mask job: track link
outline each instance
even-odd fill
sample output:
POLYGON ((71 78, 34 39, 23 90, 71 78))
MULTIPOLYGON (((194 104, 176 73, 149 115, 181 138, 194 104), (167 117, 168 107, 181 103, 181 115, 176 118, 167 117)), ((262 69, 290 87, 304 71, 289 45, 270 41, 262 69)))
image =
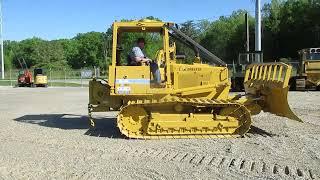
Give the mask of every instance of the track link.
POLYGON ((121 108, 117 118, 117 124, 121 133, 130 138, 147 139, 175 139, 204 138, 234 138, 242 136, 250 129, 251 121, 251 114, 245 106, 235 102, 223 100, 212 100, 201 98, 183 98, 172 96, 156 100, 143 100, 129 101, 128 104, 121 108))

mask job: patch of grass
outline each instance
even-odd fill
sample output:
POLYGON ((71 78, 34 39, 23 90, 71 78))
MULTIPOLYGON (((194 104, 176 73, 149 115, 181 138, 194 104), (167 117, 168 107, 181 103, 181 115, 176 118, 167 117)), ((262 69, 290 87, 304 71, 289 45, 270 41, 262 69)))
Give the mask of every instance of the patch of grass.
POLYGON ((12 84, 12 86, 16 85, 16 81, 4 80, 0 80, 0 86, 11 86, 12 84))
POLYGON ((80 85, 82 84, 75 83, 71 83, 57 82, 51 82, 47 84, 49 85, 47 86, 58 87, 65 87, 63 86, 70 87, 88 87, 88 85, 86 84, 80 85))
MULTIPOLYGON (((49 82, 48 84, 49 88, 50 86, 53 87, 88 87, 88 84, 83 84, 83 85, 76 83, 70 83, 66 82, 68 83, 60 82, 49 82)), ((16 86, 17 82, 16 81, 4 80, 0 80, 0 86, 16 86)))

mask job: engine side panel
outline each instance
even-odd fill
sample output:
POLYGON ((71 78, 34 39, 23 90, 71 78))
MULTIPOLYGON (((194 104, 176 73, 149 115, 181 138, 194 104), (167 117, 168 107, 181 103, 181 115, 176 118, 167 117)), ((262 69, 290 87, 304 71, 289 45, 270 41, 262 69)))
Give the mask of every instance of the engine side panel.
POLYGON ((173 91, 178 95, 185 97, 206 97, 210 99, 215 98, 222 98, 226 99, 228 95, 230 87, 230 83, 228 77, 228 69, 225 67, 216 67, 204 64, 196 64, 190 65, 180 64, 176 64, 172 66, 173 87, 173 91))

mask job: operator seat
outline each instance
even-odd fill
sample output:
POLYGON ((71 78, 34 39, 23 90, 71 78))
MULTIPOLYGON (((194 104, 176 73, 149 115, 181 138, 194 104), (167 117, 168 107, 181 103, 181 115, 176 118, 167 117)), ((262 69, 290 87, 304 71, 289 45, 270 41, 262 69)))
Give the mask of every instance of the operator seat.
POLYGON ((139 63, 133 60, 131 56, 130 55, 129 53, 127 56, 127 65, 130 66, 139 66, 142 64, 140 63, 139 63))

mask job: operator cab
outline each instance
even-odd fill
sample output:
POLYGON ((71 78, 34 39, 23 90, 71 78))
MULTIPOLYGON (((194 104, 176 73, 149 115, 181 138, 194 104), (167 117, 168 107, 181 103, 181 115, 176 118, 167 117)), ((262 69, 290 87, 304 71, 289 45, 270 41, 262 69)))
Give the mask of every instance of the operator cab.
POLYGON ((166 81, 163 51, 166 48, 163 27, 164 23, 159 21, 148 21, 148 23, 143 23, 146 21, 140 21, 124 23, 123 22, 119 23, 115 22, 113 26, 112 59, 112 67, 114 67, 115 74, 109 75, 109 81, 115 83, 115 93, 120 94, 136 94, 145 93, 151 89, 165 88, 166 81), (158 68, 158 73, 160 70, 160 74, 156 79, 151 69, 151 63, 133 63, 134 61, 131 56, 133 48, 137 46, 137 40, 142 37, 145 41, 145 47, 142 49, 144 56, 151 60, 158 68), (157 86, 159 82, 155 80, 160 78, 164 86, 157 86))
POLYGON ((34 71, 34 76, 40 75, 44 75, 44 69, 40 68, 35 68, 34 71))
MULTIPOLYGON (((108 83, 112 92, 118 95, 124 95, 133 94, 137 95, 142 94, 167 93, 164 91, 175 89, 191 87, 199 85, 198 81, 190 81, 196 71, 196 73, 205 73, 201 68, 196 68, 190 65, 185 64, 202 64, 201 60, 205 60, 215 66, 221 66, 224 70, 227 64, 183 33, 172 23, 165 23, 160 21, 146 20, 140 20, 142 21, 116 22, 113 24, 112 47, 112 63, 109 69, 108 83), (134 65, 129 64, 132 60, 129 56, 139 37, 146 39, 145 54, 153 63, 134 65), (156 64, 160 72, 160 76, 154 76, 153 65, 156 64), (185 53, 187 49, 187 54, 177 55, 176 50, 183 46, 187 48, 181 48, 185 53), (158 86, 160 83, 165 86, 158 86), (178 47, 176 47, 176 42, 178 47)), ((203 85, 208 84, 208 80, 204 80, 199 83, 203 85)), ((200 79, 206 77, 202 74, 200 79)), ((204 67, 210 69, 210 65, 204 67)))

